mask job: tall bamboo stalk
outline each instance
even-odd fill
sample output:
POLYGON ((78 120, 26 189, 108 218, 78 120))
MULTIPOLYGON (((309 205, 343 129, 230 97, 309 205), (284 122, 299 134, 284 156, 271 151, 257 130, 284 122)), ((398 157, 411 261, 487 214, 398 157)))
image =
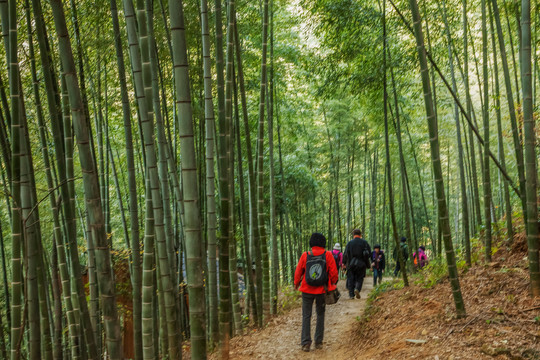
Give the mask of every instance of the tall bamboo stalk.
POLYGON ((182 178, 185 214, 186 252, 187 278, 189 295, 191 300, 189 310, 190 317, 191 351, 192 359, 206 359, 206 335, 205 326, 206 320, 202 265, 202 252, 200 244, 201 232, 197 179, 197 171, 193 133, 193 124, 190 91, 190 80, 188 70, 188 64, 184 22, 184 17, 181 0, 169 0, 169 5, 175 85, 176 105, 180 120, 179 123, 182 178))
MULTIPOLYGON (((12 288, 11 313, 11 360, 17 360, 21 358, 21 346, 23 333, 22 294, 23 279, 21 258, 23 237, 21 206, 21 137, 21 118, 19 102, 20 98, 19 69, 17 50, 17 15, 16 0, 7 1, 8 8, 5 7, 6 1, 4 0, 0 7, 2 11, 8 10, 8 23, 2 22, 9 30, 7 53, 9 70, 9 85, 11 104, 11 123, 12 165, 11 172, 12 176, 11 191, 13 197, 11 230, 12 258, 11 262, 12 272, 11 284, 12 288)), ((2 20, 7 19, 3 15, 2 20)))
POLYGON ((488 46, 487 27, 486 0, 482 0, 481 4, 482 14, 482 54, 483 58, 482 62, 483 74, 483 80, 484 84, 483 89, 483 109, 482 113, 484 130, 484 140, 483 163, 484 163, 483 174, 484 206, 484 218, 485 228, 484 232, 485 250, 485 257, 487 262, 491 261, 492 234, 491 223, 491 181, 489 155, 490 148, 489 115, 489 84, 488 63, 487 50, 488 46))
POLYGON ((236 62, 238 73, 238 79, 241 98, 242 109, 244 129, 245 133, 246 151, 248 166, 248 179, 251 233, 251 241, 252 253, 255 259, 255 267, 257 283, 256 305, 253 320, 261 328, 263 323, 262 296, 262 269, 261 248, 259 245, 259 239, 260 235, 258 221, 257 192, 256 187, 255 168, 252 148, 248 114, 246 94, 244 80, 240 42, 237 23, 235 21, 234 33, 236 62))
POLYGON ((70 41, 68 34, 62 2, 58 0, 52 0, 51 4, 59 43, 59 51, 67 86, 74 128, 77 139, 77 143, 79 151, 79 157, 83 173, 83 180, 85 192, 85 196, 89 219, 92 227, 92 236, 96 245, 96 263, 98 270, 98 280, 107 338, 107 346, 111 359, 121 359, 121 339, 119 322, 117 312, 114 285, 114 278, 112 272, 110 255, 107 238, 105 232, 99 190, 99 184, 89 140, 88 121, 85 115, 70 41))
MULTIPOLYGON (((471 266, 471 255, 469 225, 469 213, 467 196, 464 163, 463 147, 461 137, 461 131, 459 109, 457 103, 454 101, 454 116, 456 127, 456 140, 458 151, 458 162, 460 182, 461 198, 461 216, 465 249, 465 258, 467 265, 471 266)), ((449 64, 451 74, 452 86, 453 91, 457 93, 457 85, 454 68, 453 51, 453 41, 448 23, 445 0, 442 0, 442 9, 448 48, 449 64)))
POLYGON ((386 0, 383 0, 383 66, 384 75, 383 76, 383 94, 384 102, 383 107, 384 116, 385 138, 386 166, 387 174, 386 178, 388 186, 389 202, 389 206, 392 224, 394 243, 396 247, 396 252, 398 256, 398 260, 401 265, 401 271, 404 283, 405 286, 409 286, 406 265, 404 257, 400 247, 400 242, 398 238, 398 234, 395 214, 394 205, 394 198, 392 180, 392 174, 390 156, 389 131, 388 128, 388 104, 387 81, 387 53, 386 18, 386 0))
POLYGON ((439 222, 446 253, 447 262, 451 286, 458 317, 464 317, 466 313, 459 283, 458 274, 451 236, 447 205, 445 195, 441 164, 440 159, 438 133, 438 126, 434 111, 433 102, 425 49, 424 44, 424 38, 418 5, 416 0, 410 0, 410 6, 412 14, 421 72, 426 112, 429 130, 431 155, 438 205, 439 222))
MULTIPOLYGON (((493 5, 493 1, 490 2, 490 19, 492 43, 493 55, 493 64, 495 84, 495 106, 497 121, 498 148, 499 160, 502 166, 506 169, 506 164, 503 139, 502 134, 502 119, 501 110, 500 89, 498 63, 498 54, 496 44, 496 30, 493 22, 495 10, 495 6, 493 5)), ((508 182, 505 178, 503 181, 504 195, 504 199, 501 199, 501 203, 504 201, 505 212, 507 228, 507 240, 512 241, 514 236, 512 220, 512 208, 509 190, 508 182)))
POLYGON ((521 56, 522 62, 521 73, 523 96, 523 110, 524 126, 525 148, 525 156, 527 211, 527 224, 526 222, 529 262, 529 272, 531 280, 531 292, 534 297, 540 296, 540 277, 539 254, 539 242, 540 238, 538 226, 537 187, 537 171, 536 164, 537 158, 535 150, 536 137, 535 128, 535 122, 533 114, 532 97, 531 49, 531 39, 530 16, 531 6, 529 0, 522 0, 521 21, 522 38, 521 39, 521 56))
POLYGON ((208 20, 208 5, 206 0, 201 0, 201 25, 204 79, 204 87, 206 134, 206 182, 207 210, 208 270, 208 286, 209 315, 208 313, 209 324, 208 335, 209 333, 210 344, 217 342, 219 337, 218 316, 217 283, 217 274, 216 257, 217 251, 216 234, 217 226, 215 192, 214 136, 215 130, 215 125, 214 108, 212 94, 212 80, 210 50, 209 25, 208 20))
POLYGON ((263 317, 266 322, 270 315, 270 289, 269 256, 266 233, 264 205, 264 169, 263 165, 264 159, 264 128, 265 106, 267 83, 267 53, 269 6, 269 1, 265 0, 263 7, 262 32, 261 82, 260 83, 259 109, 259 119, 257 143, 257 154, 258 158, 257 163, 257 193, 258 221, 262 263, 262 287, 263 317))
POLYGON ((131 267, 131 275, 133 310, 134 349, 135 359, 139 360, 143 357, 142 338, 142 311, 141 266, 140 243, 139 220, 136 177, 134 157, 134 151, 131 121, 131 107, 129 102, 124 60, 116 0, 111 0, 110 5, 113 28, 115 36, 115 45, 118 73, 120 84, 125 140, 125 144, 128 178, 130 221, 130 232, 131 236, 130 249, 132 266, 131 267))

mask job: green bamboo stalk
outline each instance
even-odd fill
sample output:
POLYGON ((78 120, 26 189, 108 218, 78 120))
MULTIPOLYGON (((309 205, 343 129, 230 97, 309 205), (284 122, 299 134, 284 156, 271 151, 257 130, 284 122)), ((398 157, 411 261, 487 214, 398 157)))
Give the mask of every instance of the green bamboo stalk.
POLYGON ((410 0, 410 5, 413 21, 421 72, 425 104, 429 130, 431 155, 438 203, 439 217, 439 221, 445 248, 451 286, 458 317, 464 317, 466 313, 459 283, 458 273, 456 265, 455 255, 451 238, 450 227, 444 189, 439 150, 438 129, 437 123, 434 112, 432 95, 424 43, 424 39, 418 5, 416 0, 410 0))
POLYGON ((533 114, 532 97, 531 49, 531 39, 530 16, 531 6, 529 0, 522 0, 521 19, 521 28, 522 32, 521 45, 521 58, 522 62, 521 73, 523 96, 523 114, 524 122, 526 186, 527 210, 527 221, 526 225, 528 246, 529 264, 529 272, 531 280, 531 293, 534 298, 540 296, 539 242, 540 238, 538 227, 537 184, 537 169, 536 164, 537 158, 535 148, 536 139, 535 122, 533 114))
POLYGON ((227 24, 226 57, 224 111, 223 116, 218 116, 219 122, 219 168, 220 212, 220 225, 221 235, 219 241, 220 285, 220 309, 219 313, 220 333, 220 354, 222 359, 229 359, 229 341, 232 329, 231 322, 231 298, 230 285, 231 281, 229 260, 231 249, 230 244, 232 240, 231 231, 234 227, 234 223, 232 222, 231 203, 234 196, 232 192, 231 183, 232 159, 230 151, 230 139, 229 133, 232 129, 232 92, 234 44, 232 40, 234 35, 233 31, 236 17, 234 0, 227 0, 227 24))
POLYGON ((137 18, 139 30, 140 54, 141 58, 143 83, 145 96, 144 98, 146 114, 141 117, 141 123, 144 145, 146 153, 146 170, 149 174, 152 194, 152 203, 157 257, 159 261, 160 276, 158 281, 162 282, 162 292, 165 304, 168 337, 168 354, 173 360, 182 356, 178 348, 179 336, 177 325, 176 304, 174 293, 173 276, 170 265, 166 231, 165 231, 163 203, 158 172, 158 161, 154 141, 154 122, 151 58, 151 46, 149 36, 148 27, 151 23, 148 18, 144 0, 137 0, 137 18))
POLYGON ((485 257, 487 262, 491 261, 492 234, 491 223, 491 181, 489 155, 490 148, 489 115, 489 92, 488 85, 489 79, 487 49, 488 45, 487 30, 486 0, 482 0, 481 4, 482 14, 482 41, 483 47, 482 51, 483 57, 482 63, 484 84, 483 89, 483 112, 482 112, 484 131, 484 140, 483 163, 484 161, 483 176, 484 204, 484 220, 485 228, 484 232, 485 250, 485 257))
MULTIPOLYGON (((525 168, 523 154, 523 148, 519 136, 515 107, 510 74, 508 63, 505 43, 503 34, 498 5, 496 0, 491 0, 495 21, 500 52, 500 56, 503 70, 509 114, 512 131, 512 135, 517 164, 522 205, 524 213, 526 208, 526 197, 525 168)), ((519 88, 516 90, 519 95, 519 88)))
MULTIPOLYGON (((502 134, 502 119, 501 110, 500 89, 498 63, 498 54, 496 44, 496 30, 493 24, 493 19, 496 18, 495 13, 495 9, 497 6, 492 0, 490 4, 490 15, 491 31, 493 54, 493 64, 495 84, 495 105, 497 120, 498 149, 499 155, 499 160, 502 166, 506 169, 506 164, 503 139, 502 134)), ((512 242, 514 234, 512 220, 512 207, 510 197, 508 182, 505 178, 503 181, 504 195, 504 205, 506 218, 507 232, 507 241, 512 242)), ((506 55, 505 53, 503 63, 506 59, 506 55)), ((497 8, 497 16, 499 15, 497 8)), ((503 57, 501 53, 501 60, 503 57)), ((499 26, 500 24, 500 18, 499 20, 499 26)))
MULTIPOLYGON (((9 31, 7 52, 9 72, 9 84, 11 103, 11 121, 12 167, 11 172, 12 176, 11 191, 13 197, 11 234, 12 254, 11 264, 12 272, 11 284, 12 288, 11 317, 11 360, 17 360, 21 358, 21 348, 23 326, 22 319, 22 288, 23 280, 21 254, 22 243, 24 240, 22 232, 21 195, 21 118, 19 102, 20 97, 19 76, 19 67, 17 53, 17 12, 15 0, 3 0, 0 4, 0 9, 4 13, 8 11, 8 23, 2 22, 9 31)), ((2 16, 2 20, 6 20, 6 16, 2 16)))
POLYGON ((262 31, 262 47, 260 92, 259 103, 259 120, 257 144, 257 154, 258 158, 257 165, 257 187, 258 221, 262 263, 262 297, 263 317, 264 321, 268 321, 270 314, 270 287, 269 258, 265 223, 264 200, 264 176, 264 127, 265 105, 267 82, 267 53, 269 6, 269 1, 265 0, 263 8, 262 31))
POLYGON ((131 118, 131 109, 128 94, 124 60, 116 0, 111 0, 110 5, 113 28, 115 36, 115 46, 122 103, 123 119, 125 139, 125 144, 128 178, 131 241, 129 245, 132 265, 130 266, 131 273, 133 310, 134 352, 136 360, 141 360, 143 355, 142 340, 142 312, 141 268, 139 220, 136 177, 134 158, 134 151, 132 135, 131 118))
POLYGON ((58 0, 52 0, 51 4, 59 43, 59 51, 65 76, 74 126, 79 152, 79 157, 83 173, 83 180, 85 191, 85 196, 88 213, 93 232, 92 237, 96 245, 96 265, 98 269, 98 282, 105 324, 107 339, 107 346, 111 359, 121 359, 121 337, 114 290, 114 278, 112 272, 110 255, 107 238, 105 232, 98 185, 99 185, 89 141, 88 120, 85 115, 72 52, 71 45, 67 29, 62 2, 58 0))
POLYGON ((404 286, 409 287, 406 264, 403 254, 400 248, 400 243, 398 235, 395 213, 394 206, 394 198, 392 182, 392 174, 390 156, 389 134, 388 125, 388 104, 387 81, 387 49, 386 20, 386 1, 383 0, 383 16, 382 20, 383 26, 383 66, 384 72, 383 81, 384 113, 385 141, 386 163, 387 174, 386 178, 387 182, 389 199, 389 206, 392 223, 393 236, 399 263, 401 264, 401 271, 404 283, 404 286))
MULTIPOLYGON (((145 138, 142 131, 141 132, 145 157, 145 201, 146 207, 144 241, 144 248, 142 270, 142 298, 141 321, 142 345, 143 351, 142 355, 144 359, 152 359, 156 356, 157 344, 153 342, 154 326, 154 316, 153 300, 155 289, 154 277, 155 271, 154 265, 155 259, 154 247, 155 237, 152 191, 148 161, 150 160, 150 149, 153 149, 153 141, 147 149, 145 138)), ((148 115, 149 116, 143 77, 143 72, 141 60, 141 51, 137 31, 137 26, 134 8, 131 0, 124 0, 123 4, 126 23, 130 57, 134 84, 135 94, 139 111, 139 127, 148 122, 148 115)), ((147 27, 140 23, 145 20, 144 15, 139 23, 139 25, 144 32, 147 27)))
POLYGON ((271 283, 271 302, 270 315, 277 315, 278 289, 279 273, 280 265, 279 267, 278 248, 276 230, 276 213, 275 182, 274 146, 273 133, 273 118, 274 102, 273 98, 274 94, 274 23, 273 19, 274 15, 273 0, 270 0, 270 65, 268 101, 268 130, 270 178, 270 234, 272 250, 271 283))
POLYGON ((259 230, 257 210, 257 198, 256 183, 253 154, 252 149, 246 95, 243 71, 240 42, 237 23, 235 22, 234 32, 236 63, 238 74, 238 81, 240 90, 246 148, 246 152, 248 165, 248 187, 250 212, 251 236, 251 245, 252 251, 255 261, 255 267, 257 283, 256 295, 256 306, 253 313, 253 322, 262 328, 262 271, 261 248, 259 245, 259 230))
MULTIPOLYGON (((463 147, 461 139, 461 133, 459 109, 457 103, 454 103, 454 115, 456 127, 456 139, 458 151, 458 162, 460 182, 461 198, 461 215, 465 249, 465 258, 467 265, 471 266, 471 255, 469 225, 469 213, 465 177, 463 147)), ((457 84, 455 76, 453 56, 453 41, 451 35, 447 17, 445 0, 442 0, 442 10, 445 27, 445 31, 447 39, 450 72, 451 72, 452 87, 453 91, 457 93, 457 84)))
POLYGON ((215 192, 214 136, 215 130, 215 125, 214 108, 212 94, 212 80, 210 50, 209 25, 208 18, 208 5, 206 0, 201 0, 200 4, 201 12, 201 26, 204 80, 204 87, 206 134, 206 181, 207 211, 208 263, 208 276, 209 326, 208 333, 211 345, 217 342, 219 337, 218 316, 217 281, 217 274, 216 257, 217 251, 216 234, 217 226, 215 192))
POLYGON ((245 299, 245 314, 251 314, 252 315, 256 313, 256 302, 255 283, 252 268, 252 255, 249 244, 248 225, 248 211, 245 198, 245 189, 244 174, 242 162, 242 151, 240 131, 240 125, 239 111, 236 81, 234 85, 235 93, 235 126, 237 153, 237 162, 238 166, 237 177, 239 186, 240 198, 240 216, 242 224, 242 235, 245 254, 244 271, 244 276, 247 293, 245 299))
MULTIPOLYGON (((186 252, 187 278, 189 295, 191 300, 189 310, 190 315, 191 353, 192 359, 206 359, 206 337, 205 326, 206 320, 205 307, 200 240, 201 234, 201 228, 199 214, 197 180, 195 152, 193 136, 193 125, 186 43, 184 25, 184 17, 181 0, 169 0, 174 72, 177 110, 180 117, 179 126, 180 133, 181 167, 185 212, 186 252)), ((219 266, 225 267, 222 261, 219 266)))

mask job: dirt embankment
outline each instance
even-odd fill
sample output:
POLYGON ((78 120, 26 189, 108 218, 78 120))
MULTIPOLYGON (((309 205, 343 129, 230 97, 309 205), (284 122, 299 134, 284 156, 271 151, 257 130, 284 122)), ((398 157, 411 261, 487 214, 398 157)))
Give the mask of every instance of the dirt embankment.
POLYGON ((418 284, 402 289, 384 293, 376 298, 369 307, 363 320, 357 324, 350 343, 356 344, 349 354, 349 358, 362 359, 496 359, 540 359, 540 298, 533 299, 529 295, 529 282, 526 239, 523 233, 516 236, 512 245, 498 244, 498 248, 491 263, 485 264, 480 260, 476 266, 460 272, 460 283, 468 316, 464 319, 456 319, 451 289, 447 278, 430 288, 418 284), (418 340, 416 344, 407 341, 407 339, 418 340))

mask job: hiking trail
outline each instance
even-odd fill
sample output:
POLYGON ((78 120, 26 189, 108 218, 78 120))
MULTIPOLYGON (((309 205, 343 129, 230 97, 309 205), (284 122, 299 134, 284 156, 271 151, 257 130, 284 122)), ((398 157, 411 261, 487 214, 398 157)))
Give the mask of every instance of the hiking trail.
MULTIPOLYGON (((323 349, 316 350, 313 342, 310 352, 302 352, 300 340, 302 317, 301 305, 284 314, 272 319, 267 327, 259 331, 251 331, 246 335, 231 339, 230 358, 243 360, 252 359, 324 359, 333 360, 345 358, 351 352, 350 341, 350 336, 359 316, 362 316, 368 295, 373 287, 373 280, 371 276, 367 276, 364 280, 364 284, 361 294, 361 299, 349 299, 348 292, 345 287, 346 279, 339 280, 338 288, 342 296, 336 304, 326 306, 325 319, 325 327, 323 349)), ((314 306, 312 317, 311 332, 314 337, 316 315, 314 306)))

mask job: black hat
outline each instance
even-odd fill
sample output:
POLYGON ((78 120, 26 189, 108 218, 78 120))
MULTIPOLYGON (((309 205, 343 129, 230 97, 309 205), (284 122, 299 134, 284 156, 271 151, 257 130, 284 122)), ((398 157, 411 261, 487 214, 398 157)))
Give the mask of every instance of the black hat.
POLYGON ((381 249, 381 246, 379 244, 375 244, 374 247, 374 249, 378 248, 381 249))
POLYGON ((424 252, 425 250, 425 246, 421 245, 419 248, 423 250, 424 252))
POLYGON ((402 236, 404 237, 401 237, 401 242, 406 242, 406 237, 402 236))
POLYGON ((309 244, 310 247, 312 247, 316 246, 325 248, 326 246, 326 239, 324 235, 320 233, 313 233, 311 236, 309 244))

